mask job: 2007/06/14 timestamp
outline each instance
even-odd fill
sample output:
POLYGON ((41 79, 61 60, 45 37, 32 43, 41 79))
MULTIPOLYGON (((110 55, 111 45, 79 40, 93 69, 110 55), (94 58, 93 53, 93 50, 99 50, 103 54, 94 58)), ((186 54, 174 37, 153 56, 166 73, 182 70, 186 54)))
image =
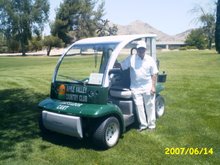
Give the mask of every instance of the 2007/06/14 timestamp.
POLYGON ((214 151, 213 152, 213 148, 194 148, 190 147, 186 148, 187 147, 181 147, 177 148, 171 147, 173 148, 165 148, 164 152, 165 150, 165 155, 213 155, 214 151))

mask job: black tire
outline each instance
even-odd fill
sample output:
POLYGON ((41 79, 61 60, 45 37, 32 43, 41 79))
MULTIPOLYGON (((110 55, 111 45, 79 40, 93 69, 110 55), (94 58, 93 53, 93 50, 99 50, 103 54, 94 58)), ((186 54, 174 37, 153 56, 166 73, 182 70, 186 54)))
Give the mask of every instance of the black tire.
POLYGON ((155 101, 155 109, 156 117, 158 118, 164 115, 165 107, 165 103, 164 99, 161 95, 157 95, 155 101))
POLYGON ((118 141, 120 136, 120 124, 117 118, 113 117, 110 117, 106 119, 98 126, 93 135, 93 139, 94 143, 98 146, 97 147, 104 149, 107 149, 112 147, 117 144, 118 141))

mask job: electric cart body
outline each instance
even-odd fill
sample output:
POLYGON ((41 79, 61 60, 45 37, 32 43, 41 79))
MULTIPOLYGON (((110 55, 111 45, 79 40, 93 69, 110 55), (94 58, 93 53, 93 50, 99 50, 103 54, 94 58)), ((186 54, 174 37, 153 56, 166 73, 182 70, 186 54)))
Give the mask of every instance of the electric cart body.
MULTIPOLYGON (((141 40, 145 41, 147 46, 147 54, 153 57, 154 60, 158 63, 156 56, 156 35, 150 34, 144 35, 135 35, 113 36, 90 38, 79 40, 67 48, 60 58, 55 69, 52 80, 50 97, 39 103, 39 106, 42 111, 39 123, 42 132, 53 131, 79 138, 89 137, 92 138, 97 145, 103 148, 110 148, 117 144, 121 134, 125 131, 127 127, 136 121, 135 112, 135 107, 133 103, 131 90, 129 89, 130 83, 129 70, 123 71, 115 67, 116 63, 120 62, 130 55, 135 53, 137 42, 141 40)), ((158 80, 156 88, 156 116, 159 117, 163 115, 164 111, 164 100, 160 93, 164 88, 162 83, 166 81, 166 76, 164 73, 158 75, 158 80)))

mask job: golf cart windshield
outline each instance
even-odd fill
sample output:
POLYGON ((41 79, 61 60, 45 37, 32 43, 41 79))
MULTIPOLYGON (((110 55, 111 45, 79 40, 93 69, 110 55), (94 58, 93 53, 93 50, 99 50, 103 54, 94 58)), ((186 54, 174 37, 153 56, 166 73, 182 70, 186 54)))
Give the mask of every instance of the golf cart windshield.
POLYGON ((98 43, 80 44, 76 44, 71 47, 64 55, 62 59, 57 73, 56 80, 57 81, 63 82, 84 83, 92 84, 97 85, 101 85, 103 77, 103 74, 107 65, 110 56, 111 56, 112 52, 118 44, 117 42, 107 42, 105 43, 98 43))

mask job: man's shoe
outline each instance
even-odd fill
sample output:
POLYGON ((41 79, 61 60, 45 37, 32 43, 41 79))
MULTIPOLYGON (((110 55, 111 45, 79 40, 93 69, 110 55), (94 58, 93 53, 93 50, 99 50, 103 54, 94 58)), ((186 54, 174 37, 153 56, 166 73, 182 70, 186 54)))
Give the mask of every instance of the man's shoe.
POLYGON ((155 128, 147 128, 147 132, 151 132, 155 131, 155 128))
POLYGON ((148 128, 140 128, 136 130, 139 132, 141 132, 147 129, 148 128))

